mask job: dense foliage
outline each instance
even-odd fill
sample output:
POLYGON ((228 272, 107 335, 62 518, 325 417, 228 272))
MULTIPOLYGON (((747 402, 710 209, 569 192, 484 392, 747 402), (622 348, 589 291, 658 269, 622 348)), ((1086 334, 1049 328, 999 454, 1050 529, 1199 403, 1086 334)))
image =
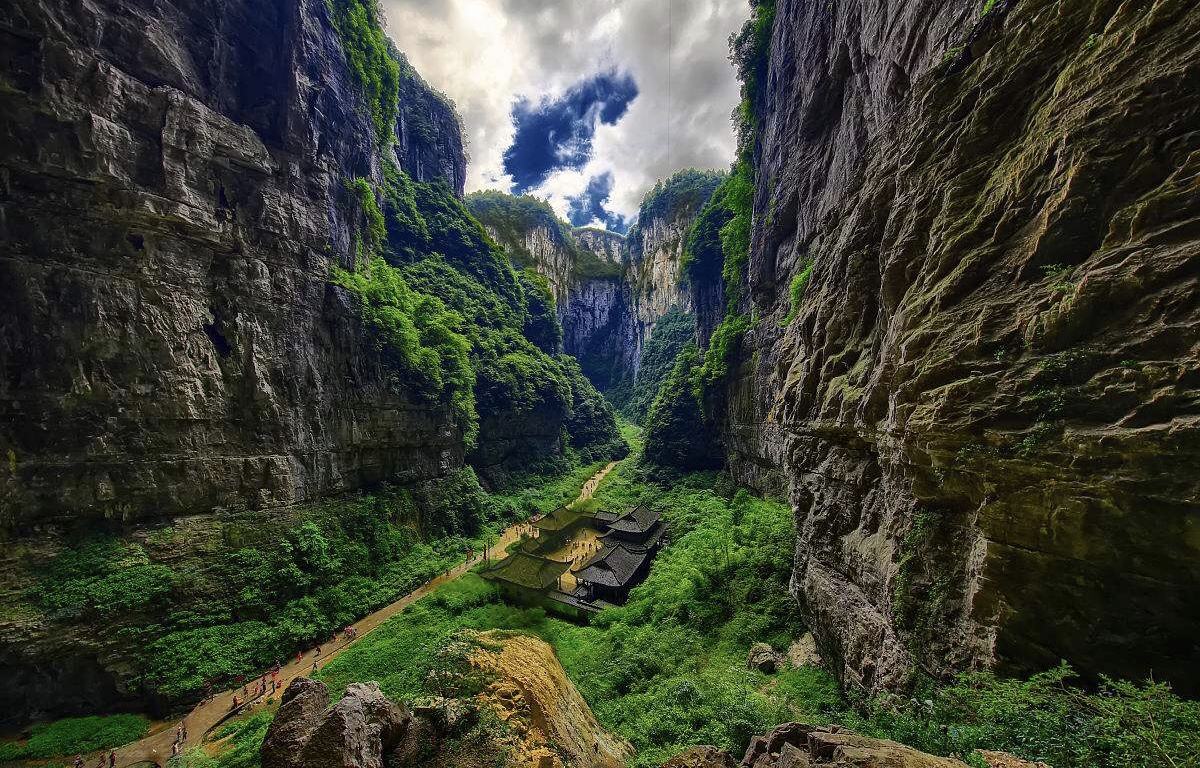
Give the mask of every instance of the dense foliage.
POLYGON ((677 308, 673 308, 655 322, 651 335, 644 348, 637 376, 628 399, 621 409, 623 414, 636 423, 644 422, 655 397, 674 365, 677 357, 694 338, 695 317, 677 308))
POLYGON ((687 471, 716 468, 722 464, 723 457, 713 437, 714 431, 705 416, 700 402, 698 380, 700 365, 696 347, 689 343, 677 356, 674 367, 664 381, 650 408, 646 421, 646 441, 641 460, 653 465, 687 471))
POLYGON ((55 623, 106 627, 106 635, 128 650, 130 664, 138 671, 143 689, 172 698, 194 696, 208 680, 218 685, 239 674, 262 668, 333 633, 336 629, 405 593, 460 559, 463 553, 526 510, 487 497, 469 468, 442 479, 297 510, 294 517, 274 520, 255 512, 232 516, 204 535, 216 540, 190 558, 176 555, 183 541, 197 534, 186 526, 158 529, 150 541, 140 543, 94 534, 77 541, 30 575, 29 601, 55 623))
POLYGON ((646 223, 658 219, 671 223, 683 217, 692 215, 703 207, 726 175, 722 172, 689 168, 677 172, 665 180, 659 180, 644 197, 640 206, 637 221, 629 234, 630 241, 636 248, 640 241, 641 229, 646 223))
POLYGON ((53 722, 34 725, 26 742, 22 745, 12 742, 0 743, 0 761, 27 759, 63 758, 80 753, 85 753, 117 747, 139 739, 147 733, 150 724, 146 718, 131 714, 67 718, 53 722))
POLYGON ((466 196, 465 203, 471 214, 496 233, 496 237, 517 264, 527 267, 534 267, 536 259, 527 247, 526 236, 539 228, 544 229, 555 246, 568 255, 573 265, 573 276, 578 279, 599 278, 618 278, 621 273, 621 265, 603 259, 577 241, 570 226, 561 220, 546 201, 529 195, 513 195, 493 190, 474 192, 466 196))
POLYGON ((392 364, 398 387, 403 385, 430 400, 449 403, 469 445, 474 446, 482 417, 506 413, 510 419, 529 414, 558 414, 567 426, 570 444, 591 456, 591 449, 620 451, 618 432, 610 409, 588 407, 599 395, 587 384, 573 386, 569 362, 555 355, 562 335, 547 284, 538 274, 515 272, 506 256, 444 182, 416 182, 394 165, 386 164, 381 214, 369 187, 356 181, 351 187, 362 210, 363 231, 357 236, 371 255, 357 271, 334 270, 334 281, 356 294, 364 318, 372 329, 386 361, 392 364))
POLYGON ((392 54, 388 39, 381 27, 382 12, 376 0, 327 0, 334 27, 337 31, 353 78, 367 103, 379 147, 389 145, 394 134, 398 107, 398 99, 401 71, 400 64, 392 54))

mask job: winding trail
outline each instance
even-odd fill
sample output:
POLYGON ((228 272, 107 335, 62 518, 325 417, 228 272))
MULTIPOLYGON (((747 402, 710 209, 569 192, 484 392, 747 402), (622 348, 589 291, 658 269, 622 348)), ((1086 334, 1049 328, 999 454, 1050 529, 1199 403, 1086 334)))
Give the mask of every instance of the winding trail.
MULTIPOLYGON (((241 689, 233 689, 213 695, 209 701, 200 703, 181 720, 161 723, 147 736, 116 750, 116 764, 121 768, 137 765, 157 764, 162 767, 171 756, 178 726, 184 724, 188 733, 181 748, 187 749, 201 744, 206 734, 226 719, 259 703, 264 697, 251 699, 235 710, 233 706, 234 695, 241 697, 241 689)), ((483 560, 482 554, 465 561, 384 607, 351 625, 357 632, 355 639, 347 642, 339 638, 336 644, 323 646, 303 654, 299 662, 294 658, 281 668, 277 679, 280 693, 294 679, 308 675, 392 617, 443 585, 460 577, 483 560)), ((585 482, 571 506, 591 498, 600 483, 620 463, 615 461, 608 464, 585 482)), ((492 552, 505 550, 518 540, 528 525, 527 521, 515 524, 506 529, 491 548, 492 552)), ((85 768, 96 767, 102 753, 94 753, 86 758, 85 768)), ((256 691, 260 678, 251 678, 251 692, 256 691)), ((268 671, 267 676, 269 690, 270 676, 268 671)))

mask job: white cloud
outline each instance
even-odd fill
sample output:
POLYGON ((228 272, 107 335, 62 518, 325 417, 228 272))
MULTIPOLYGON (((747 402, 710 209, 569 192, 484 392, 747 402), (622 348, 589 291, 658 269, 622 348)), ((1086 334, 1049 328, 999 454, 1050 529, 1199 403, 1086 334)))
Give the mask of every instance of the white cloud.
POLYGON ((535 193, 547 197, 560 213, 566 213, 566 199, 582 191, 590 177, 610 170, 615 181, 609 207, 625 216, 635 214, 641 198, 656 180, 686 166, 724 168, 731 162, 736 148, 728 116, 738 99, 737 84, 727 58, 727 38, 750 13, 746 0, 383 0, 388 32, 425 79, 456 101, 465 125, 470 150, 467 190, 490 188, 511 189, 511 179, 504 173, 502 157, 513 137, 511 111, 514 100, 560 94, 575 82, 614 67, 632 73, 640 92, 616 126, 599 125, 593 144, 593 157, 584 169, 556 171, 535 193))

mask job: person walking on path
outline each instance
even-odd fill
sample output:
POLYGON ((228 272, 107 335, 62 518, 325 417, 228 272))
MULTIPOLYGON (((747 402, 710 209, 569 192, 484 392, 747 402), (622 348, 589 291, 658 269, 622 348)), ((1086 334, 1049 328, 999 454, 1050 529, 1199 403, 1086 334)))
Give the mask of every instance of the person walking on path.
POLYGON ((85 763, 83 756, 81 754, 77 754, 72 764, 76 768, 83 768, 85 763))

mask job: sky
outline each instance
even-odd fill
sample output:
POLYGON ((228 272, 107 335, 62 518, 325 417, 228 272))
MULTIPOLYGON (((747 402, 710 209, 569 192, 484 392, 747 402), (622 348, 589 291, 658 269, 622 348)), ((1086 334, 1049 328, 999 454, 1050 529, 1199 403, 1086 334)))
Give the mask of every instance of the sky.
POLYGON ((728 56, 727 40, 749 14, 748 0, 383 0, 387 32, 426 80, 454 100, 464 122, 469 156, 467 190, 494 189, 546 198, 560 215, 577 225, 593 224, 624 230, 653 183, 684 167, 727 169, 736 149, 729 116, 738 99, 738 87, 728 56))

